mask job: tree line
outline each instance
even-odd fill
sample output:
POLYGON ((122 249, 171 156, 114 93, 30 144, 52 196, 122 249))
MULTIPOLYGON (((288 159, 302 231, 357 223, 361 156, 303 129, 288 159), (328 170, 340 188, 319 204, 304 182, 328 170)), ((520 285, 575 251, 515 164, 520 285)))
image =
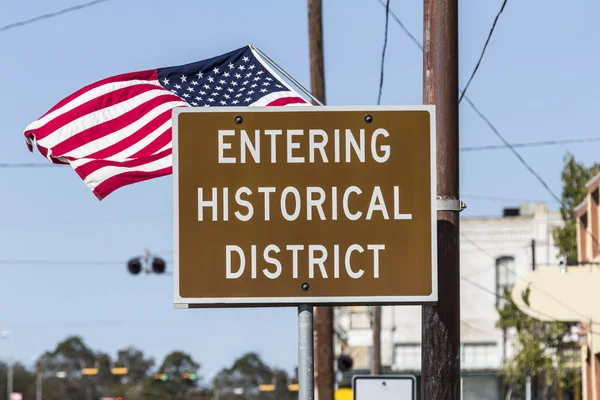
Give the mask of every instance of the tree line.
MULTIPOLYGON (((129 347, 119 350, 114 358, 105 352, 91 350, 80 336, 72 336, 59 343, 54 350, 46 352, 37 359, 33 367, 28 368, 21 363, 12 364, 13 392, 22 393, 24 399, 36 399, 36 381, 41 380, 43 400, 95 400, 107 397, 135 400, 148 399, 167 400, 238 400, 242 399, 263 400, 275 399, 288 400, 297 399, 297 392, 289 387, 298 381, 284 370, 270 367, 256 353, 250 352, 235 360, 231 366, 223 369, 209 382, 200 374, 201 364, 184 351, 174 351, 166 355, 160 366, 140 349, 129 347)), ((9 364, 0 361, 0 393, 6 393, 9 364)))

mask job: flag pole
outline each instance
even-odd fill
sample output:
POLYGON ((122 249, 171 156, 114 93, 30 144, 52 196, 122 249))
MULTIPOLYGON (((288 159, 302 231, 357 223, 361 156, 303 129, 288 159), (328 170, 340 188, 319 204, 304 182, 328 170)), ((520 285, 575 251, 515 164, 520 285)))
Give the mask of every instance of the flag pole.
POLYGON ((317 104, 320 106, 323 106, 323 103, 316 98, 312 93, 305 88, 297 81, 282 68, 277 64, 263 52, 259 49, 253 45, 249 45, 250 48, 255 51, 261 56, 279 72, 288 79, 299 89, 313 100, 317 104))

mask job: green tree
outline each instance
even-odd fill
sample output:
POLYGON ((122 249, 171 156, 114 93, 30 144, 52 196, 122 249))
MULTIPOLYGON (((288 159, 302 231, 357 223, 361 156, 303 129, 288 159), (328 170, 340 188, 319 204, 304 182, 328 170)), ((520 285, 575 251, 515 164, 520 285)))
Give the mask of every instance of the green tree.
MULTIPOLYGON (((13 391, 22 394, 25 399, 31 398, 35 398, 35 375, 29 371, 21 363, 16 363, 12 365, 13 373, 13 391)), ((4 398, 7 391, 7 383, 8 365, 5 363, 0 363, 0 398, 4 398)))
POLYGON ((202 378, 198 374, 201 365, 192 359, 191 355, 181 351, 174 351, 166 356, 158 370, 159 373, 166 374, 168 378, 166 381, 154 380, 146 384, 139 398, 142 399, 150 398, 160 400, 164 399, 175 400, 188 398, 195 390, 202 378), (183 379, 183 374, 196 374, 196 380, 187 380, 183 379))
POLYGON ((189 354, 179 351, 174 351, 166 356, 159 370, 163 373, 167 374, 170 378, 181 379, 182 374, 187 373, 196 373, 200 367, 200 364, 196 363, 189 354))
POLYGON ((120 366, 126 366, 128 369, 127 379, 128 383, 137 385, 147 379, 149 372, 155 363, 154 358, 146 358, 143 352, 133 347, 129 347, 118 351, 116 363, 120 366))
MULTIPOLYGON (((572 386, 579 377, 579 370, 569 368, 564 358, 564 351, 576 345, 568 341, 568 336, 570 332, 570 324, 561 322, 545 322, 530 317, 518 309, 510 297, 510 291, 505 289, 503 306, 498 308, 500 318, 496 325, 500 328, 515 331, 518 342, 518 349, 514 356, 503 368, 502 374, 506 382, 517 390, 523 390, 527 375, 532 376, 532 386, 533 398, 537 399, 536 395, 538 383, 543 381, 547 386, 568 387, 572 386)), ((527 304, 529 292, 525 292, 523 298, 527 304)))
POLYGON ((287 387, 290 382, 288 375, 285 371, 277 369, 273 369, 263 362, 259 355, 251 352, 246 354, 234 361, 232 367, 221 370, 213 380, 213 388, 219 392, 219 399, 226 400, 231 400, 250 399, 248 400, 276 399, 285 400, 298 398, 295 392, 290 392, 287 387), (275 392, 260 392, 258 386, 262 384, 270 384, 275 385, 275 392))
POLYGON ((67 398, 93 399, 98 397, 98 392, 97 383, 94 378, 82 376, 81 371, 83 367, 93 367, 96 356, 93 350, 88 347, 80 336, 71 336, 58 344, 55 350, 44 353, 37 361, 37 367, 41 372, 44 377, 44 398, 50 400, 61 400, 67 398), (61 378, 56 374, 65 373, 67 377, 61 378))
POLYGON ((563 169, 561 177, 563 182, 561 214, 564 224, 562 227, 557 227, 553 228, 553 235, 554 241, 559 251, 560 256, 566 257, 568 263, 573 263, 577 262, 577 241, 576 237, 577 227, 575 211, 575 207, 585 199, 586 193, 585 183, 594 176, 600 172, 600 164, 596 163, 590 167, 586 167, 582 164, 577 162, 572 154, 569 153, 565 156, 563 169))
POLYGON ((102 395, 106 397, 118 397, 118 396, 130 398, 134 397, 142 392, 146 383, 148 382, 149 371, 154 365, 154 359, 146 357, 142 351, 133 347, 129 347, 118 351, 116 360, 112 360, 108 354, 104 353, 97 353, 96 358, 99 371, 97 378, 102 395), (127 375, 114 375, 110 372, 111 367, 125 367, 129 369, 127 375))

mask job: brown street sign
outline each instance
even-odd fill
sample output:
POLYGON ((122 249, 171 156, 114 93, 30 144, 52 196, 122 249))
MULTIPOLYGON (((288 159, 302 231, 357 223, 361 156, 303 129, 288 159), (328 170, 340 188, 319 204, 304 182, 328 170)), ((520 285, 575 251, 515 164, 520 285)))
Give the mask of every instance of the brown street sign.
POLYGON ((262 306, 308 304, 416 304, 437 301, 437 275, 435 189, 435 112, 433 106, 390 107, 333 107, 290 106, 286 107, 239 107, 177 108, 173 114, 174 260, 174 302, 176 307, 227 306, 262 306))

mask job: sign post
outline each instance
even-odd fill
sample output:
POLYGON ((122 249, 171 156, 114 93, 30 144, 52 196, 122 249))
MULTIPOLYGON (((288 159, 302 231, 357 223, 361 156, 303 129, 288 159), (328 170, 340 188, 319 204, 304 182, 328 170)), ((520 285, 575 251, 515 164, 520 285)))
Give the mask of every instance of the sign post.
POLYGON ((301 304, 298 307, 298 358, 299 362, 298 369, 299 400, 314 400, 314 348, 313 325, 313 305, 301 304))
POLYGON ((435 110, 433 106, 317 107, 290 106, 286 107, 245 107, 175 108, 173 114, 174 255, 174 303, 176 308, 267 306, 298 306, 300 399, 312 399, 313 375, 312 309, 314 305, 385 304, 423 304, 437 301, 437 254, 435 181, 435 110))

